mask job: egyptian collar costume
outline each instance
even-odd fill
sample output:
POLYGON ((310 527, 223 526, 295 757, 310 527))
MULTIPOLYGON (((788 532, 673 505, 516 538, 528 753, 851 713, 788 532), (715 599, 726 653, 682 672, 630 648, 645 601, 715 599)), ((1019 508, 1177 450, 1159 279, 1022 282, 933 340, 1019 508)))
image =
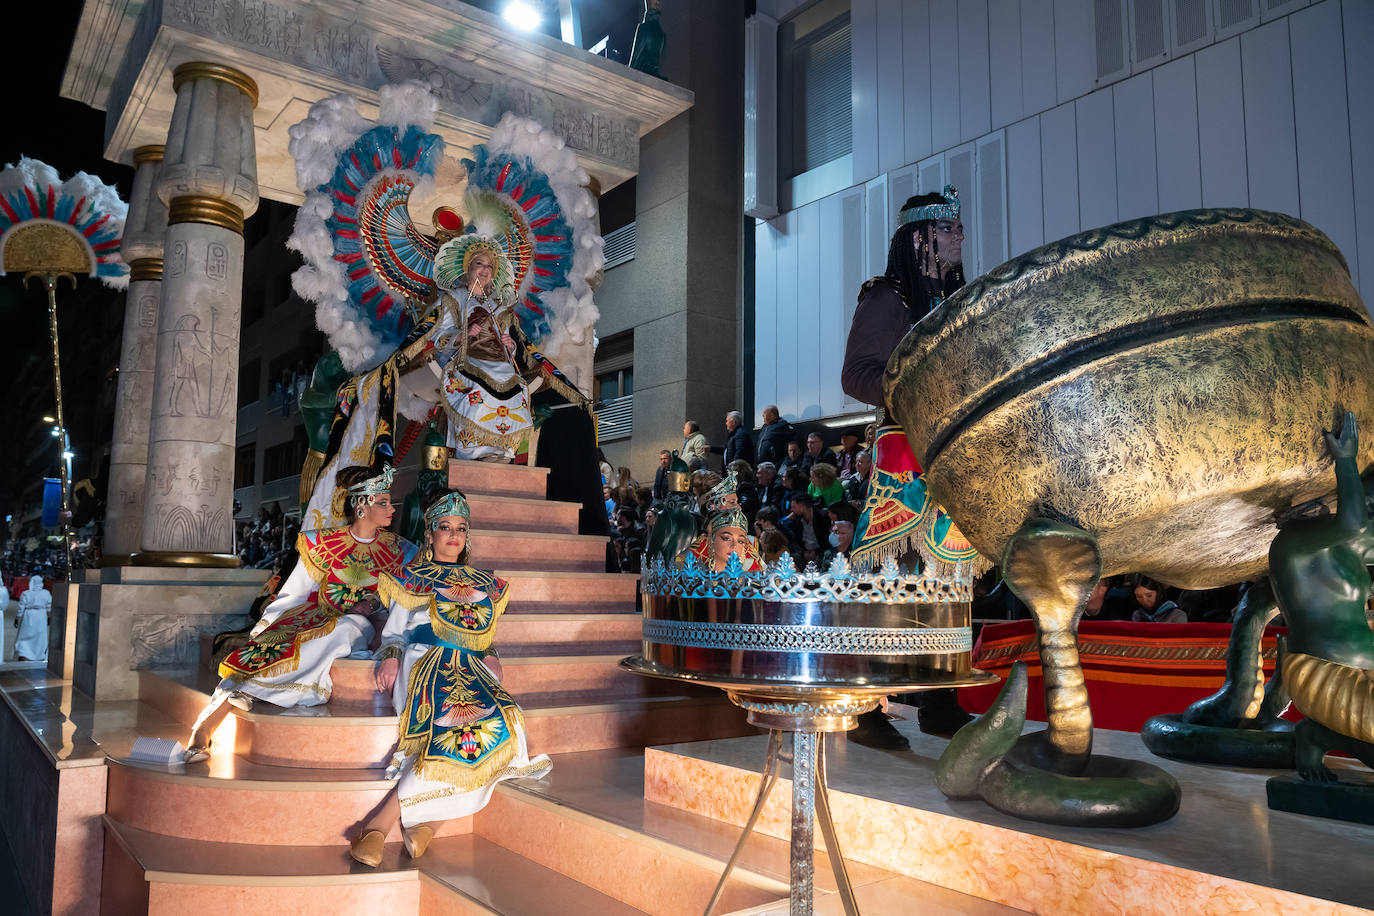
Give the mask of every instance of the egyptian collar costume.
MULTIPOLYGON (((399 755, 415 755, 414 772, 425 779, 442 780, 465 792, 484 786, 515 759, 519 750, 515 728, 524 726, 520 708, 481 661, 493 642, 496 622, 505 610, 509 599, 509 585, 489 572, 465 565, 427 561, 410 566, 397 576, 383 575, 380 591, 385 602, 410 612, 428 608, 428 623, 410 630, 407 645, 426 645, 426 651, 410 670, 405 706, 399 718, 399 755)), ((393 654, 401 645, 383 645, 383 653, 393 654)))
POLYGON ((294 670, 300 665, 300 645, 332 632, 337 619, 364 597, 377 591, 379 574, 398 574, 414 553, 414 547, 391 531, 379 530, 373 540, 366 542, 356 539, 347 527, 300 532, 296 545, 300 563, 318 587, 303 605, 286 612, 245 646, 229 655, 220 665, 219 672, 222 677, 243 678, 263 678, 294 670))
MULTIPOLYGON (((711 540, 716 531, 725 527, 733 527, 747 533, 748 529, 747 519, 742 511, 737 507, 723 510, 713 514, 707 524, 706 534, 693 543, 689 552, 695 557, 700 568, 704 570, 714 570, 712 558, 711 540)), ((748 537, 744 555, 736 554, 744 572, 754 572, 763 570, 764 566, 754 538, 748 537)))

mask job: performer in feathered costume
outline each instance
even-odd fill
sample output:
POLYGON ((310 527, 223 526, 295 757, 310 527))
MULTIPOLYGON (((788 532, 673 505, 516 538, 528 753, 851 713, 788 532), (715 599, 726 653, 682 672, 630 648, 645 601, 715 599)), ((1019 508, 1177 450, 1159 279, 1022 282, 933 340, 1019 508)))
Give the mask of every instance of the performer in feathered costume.
MULTIPOLYGON (((41 161, 24 157, 16 164, 7 164, 0 173, 0 253, 12 234, 37 223, 56 224, 67 230, 74 246, 83 250, 90 263, 90 273, 110 288, 125 289, 129 281, 129 266, 122 260, 120 246, 128 206, 119 198, 117 190, 88 173, 80 172, 63 181, 55 169, 41 161)), ((0 260, 0 275, 8 268, 0 260)))
POLYGON ((376 628, 371 618, 383 604, 376 591, 380 575, 397 574, 416 554, 414 545, 385 529, 396 512, 389 497, 393 474, 389 466, 376 476, 364 467, 344 468, 339 475, 338 510, 350 523, 345 527, 302 531, 297 538, 298 563, 254 627, 248 645, 229 654, 218 669, 222 679, 193 728, 186 755, 187 763, 208 758, 211 735, 233 706, 247 711, 256 698, 284 707, 321 705, 329 700, 332 691, 331 666, 336 659, 367 650, 376 628))
POLYGON ((306 511, 307 524, 332 524, 327 498, 333 467, 389 450, 398 412, 414 420, 425 419, 437 405, 448 416, 450 444, 465 451, 463 457, 507 457, 533 427, 528 395, 537 388, 552 389, 585 407, 588 402, 544 354, 588 343, 597 314, 589 284, 603 265, 602 241, 595 231, 596 204, 584 186, 590 180, 562 140, 538 123, 507 114, 467 161, 466 223, 454 208, 440 207, 434 214, 435 234, 426 234, 412 221, 407 208, 414 188, 433 179, 442 156, 442 138, 426 131, 438 103, 424 84, 383 87, 378 122, 361 118, 351 96, 336 96, 314 105, 308 118, 290 129, 299 185, 307 192, 290 244, 302 253, 306 263, 292 279, 297 293, 317 304, 317 322, 339 354, 345 370, 361 374, 341 390, 327 449, 314 455, 303 476, 319 479, 306 511))
POLYGON ((353 858, 372 867, 380 863, 385 837, 399 817, 408 854, 422 856, 439 822, 471 815, 484 808, 496 784, 504 779, 541 776, 552 767, 547 756, 528 757, 522 712, 500 683, 501 666, 492 646, 497 623, 510 598, 509 584, 487 571, 465 565, 470 552, 469 507, 461 491, 449 491, 438 497, 425 511, 429 555, 394 576, 382 576, 381 595, 392 608, 383 636, 376 677, 378 690, 391 691, 399 720, 398 783, 395 791, 351 843, 353 858))

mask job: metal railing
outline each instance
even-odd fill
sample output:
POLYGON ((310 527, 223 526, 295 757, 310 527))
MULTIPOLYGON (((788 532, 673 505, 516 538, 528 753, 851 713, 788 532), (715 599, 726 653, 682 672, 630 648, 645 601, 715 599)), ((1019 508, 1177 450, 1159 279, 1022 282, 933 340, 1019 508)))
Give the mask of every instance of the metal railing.
POLYGON ((629 437, 633 432, 633 395, 627 395, 598 402, 595 409, 598 433, 598 442, 629 437))

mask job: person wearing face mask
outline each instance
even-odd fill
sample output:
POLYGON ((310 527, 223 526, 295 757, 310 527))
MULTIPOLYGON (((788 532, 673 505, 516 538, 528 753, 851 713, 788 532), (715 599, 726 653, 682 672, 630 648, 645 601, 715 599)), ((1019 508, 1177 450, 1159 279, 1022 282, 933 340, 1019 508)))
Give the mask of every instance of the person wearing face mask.
POLYGON ((232 707, 250 710, 255 698, 283 707, 322 705, 330 699, 332 684, 330 671, 333 661, 367 649, 379 622, 378 576, 398 572, 417 553, 414 545, 386 529, 396 512, 389 495, 394 471, 388 466, 375 476, 368 468, 357 466, 341 469, 335 479, 347 527, 302 531, 295 542, 299 561, 251 632, 248 644, 230 653, 218 667, 222 679, 194 725, 184 760, 190 764, 210 757, 210 738, 232 707))
POLYGON ((374 867, 381 863, 386 835, 400 822, 405 849, 412 859, 422 856, 441 823, 473 815, 485 807, 497 783, 510 778, 538 778, 551 770, 547 755, 529 756, 522 711, 501 684, 502 666, 492 647, 497 623, 507 608, 511 585, 488 571, 467 565, 472 542, 469 506, 463 494, 455 490, 439 495, 424 512, 428 545, 424 555, 400 572, 382 575, 379 591, 391 610, 384 630, 375 675, 377 690, 390 694, 399 719, 399 745, 388 774, 396 774, 396 786, 350 843, 350 854, 357 862, 374 867))

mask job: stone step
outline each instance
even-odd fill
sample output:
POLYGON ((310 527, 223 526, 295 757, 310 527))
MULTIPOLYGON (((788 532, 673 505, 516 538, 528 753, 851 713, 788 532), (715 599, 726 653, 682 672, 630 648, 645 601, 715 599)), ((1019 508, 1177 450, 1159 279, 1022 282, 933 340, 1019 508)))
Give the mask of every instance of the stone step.
POLYGON ((548 469, 490 462, 451 459, 449 465, 448 486, 461 490, 466 495, 487 495, 544 498, 547 490, 548 469))
POLYGON ((501 655, 528 655, 516 650, 530 645, 565 644, 581 653, 584 645, 600 643, 624 643, 637 647, 642 635, 642 617, 633 613, 551 614, 509 612, 502 616, 497 624, 499 637, 496 648, 501 655))
POLYGON ((607 539, 599 536, 564 535, 535 532, 478 529, 473 533, 470 563, 479 568, 509 570, 513 579, 525 576, 524 570, 596 573, 604 573, 607 539))
MULTIPOLYGON (((535 694, 522 701, 529 752, 553 754, 612 747, 631 747, 752 734, 756 731, 745 723, 743 711, 729 704, 721 694, 677 691, 639 696, 594 690, 535 694)), ((397 719, 386 697, 375 693, 368 701, 329 703, 321 706, 284 709, 260 702, 249 712, 235 711, 215 733, 213 764, 236 755, 249 762, 279 770, 320 770, 359 771, 375 777, 391 758, 397 738, 397 719)), ((141 699, 179 721, 192 722, 208 699, 213 683, 192 684, 151 672, 141 672, 141 699)))
POLYGON ((634 609, 639 579, 637 575, 598 571, 584 572, 559 571, 543 569, 521 570, 498 564, 496 574, 510 581, 512 589, 511 609, 523 612, 561 612, 570 613, 627 612, 634 609))
MULTIPOLYGON (((680 687, 668 681, 637 676, 619 667, 623 654, 591 655, 504 656, 502 684, 519 701, 523 703, 528 694, 598 691, 604 695, 631 696, 678 691, 680 687)), ((337 660, 332 666, 333 692, 331 703, 372 703, 378 695, 374 679, 375 663, 370 660, 337 660)))
POLYGON ((580 505, 572 502, 546 500, 536 497, 520 497, 483 494, 468 494, 468 500, 471 514, 470 522, 474 530, 479 533, 490 529, 539 532, 566 535, 577 535, 580 505))

